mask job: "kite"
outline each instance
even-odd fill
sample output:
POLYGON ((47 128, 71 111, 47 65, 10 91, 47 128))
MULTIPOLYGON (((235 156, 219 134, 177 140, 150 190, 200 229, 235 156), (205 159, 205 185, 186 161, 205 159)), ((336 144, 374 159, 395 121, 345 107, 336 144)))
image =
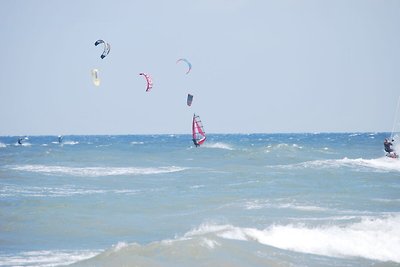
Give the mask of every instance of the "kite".
POLYGON ((100 39, 95 42, 95 46, 99 45, 100 44, 104 44, 104 48, 103 52, 100 57, 102 58, 100 59, 104 59, 109 53, 111 48, 110 44, 103 40, 100 39))
POLYGON ((153 82, 151 76, 145 73, 139 73, 139 75, 143 75, 145 77, 147 84, 146 92, 150 90, 150 88, 151 90, 153 86, 153 82))
POLYGON ((186 73, 187 75, 191 70, 192 66, 190 62, 186 59, 184 58, 180 58, 182 59, 178 59, 176 63, 178 63, 182 61, 183 61, 188 65, 188 69, 186 73))
POLYGON ((93 84, 96 86, 99 86, 100 85, 99 70, 97 69, 92 69, 92 72, 91 70, 93 84))
POLYGON ((189 94, 188 93, 187 100, 187 105, 190 106, 191 106, 193 99, 193 95, 189 94))

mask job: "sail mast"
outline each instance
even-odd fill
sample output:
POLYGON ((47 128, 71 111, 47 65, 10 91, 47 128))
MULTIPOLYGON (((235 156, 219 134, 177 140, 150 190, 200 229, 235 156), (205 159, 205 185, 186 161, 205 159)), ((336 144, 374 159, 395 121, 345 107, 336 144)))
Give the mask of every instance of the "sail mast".
POLYGON ((395 118, 393 124, 391 135, 390 137, 391 139, 392 140, 394 136, 393 136, 397 122, 397 118, 399 110, 400 102, 400 94, 397 102, 397 105, 395 114, 395 118))

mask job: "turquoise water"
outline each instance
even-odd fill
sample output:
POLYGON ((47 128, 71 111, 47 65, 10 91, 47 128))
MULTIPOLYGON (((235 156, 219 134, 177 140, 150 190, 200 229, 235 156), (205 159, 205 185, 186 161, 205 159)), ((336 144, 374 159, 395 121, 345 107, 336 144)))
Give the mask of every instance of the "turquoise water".
POLYGON ((0 266, 54 266, 71 264, 75 266, 400 266, 400 161, 383 157, 383 139, 388 135, 384 133, 317 133, 313 134, 211 134, 204 145, 199 148, 193 147, 190 135, 75 136, 64 136, 63 142, 59 144, 56 136, 30 136, 19 146, 16 137, 0 137, 0 266))

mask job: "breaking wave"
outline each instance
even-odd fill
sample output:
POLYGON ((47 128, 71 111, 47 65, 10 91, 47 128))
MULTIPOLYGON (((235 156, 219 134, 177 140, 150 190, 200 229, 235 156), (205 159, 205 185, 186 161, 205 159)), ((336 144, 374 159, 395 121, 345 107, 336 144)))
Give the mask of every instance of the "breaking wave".
POLYGON ((0 197, 12 197, 16 196, 31 197, 65 197, 83 195, 106 194, 134 195, 140 193, 142 190, 122 189, 95 189, 81 188, 73 186, 55 187, 49 187, 27 186, 22 186, 6 185, 0 188, 0 197))
POLYGON ((227 239, 250 241, 255 241, 267 245, 282 249, 305 253, 334 257, 360 257, 373 260, 400 262, 400 227, 400 216, 391 216, 384 218, 364 218, 360 222, 349 224, 345 226, 326 225, 315 227, 308 227, 302 224, 296 225, 274 225, 262 230, 251 228, 247 228, 235 227, 231 225, 219 225, 205 224, 185 234, 186 238, 195 236, 199 236, 212 234, 227 239))
POLYGON ((174 239, 158 241, 145 245, 134 243, 121 242, 90 259, 78 262, 75 266, 119 266, 123 265, 142 266, 291 266, 297 266, 301 261, 303 253, 315 255, 311 258, 312 266, 352 266, 351 261, 355 258, 369 260, 400 263, 400 216, 390 216, 381 218, 364 218, 358 222, 345 225, 333 225, 307 226, 303 224, 273 225, 264 229, 239 227, 227 224, 222 225, 210 223, 203 224, 174 239), (327 264, 326 259, 317 257, 330 257, 329 262, 333 265, 327 264), (290 251, 297 254, 283 253, 282 250, 290 251), (229 254, 229 259, 225 256, 229 254))
POLYGON ((385 157, 374 159, 361 159, 363 158, 356 159, 342 158, 344 159, 322 160, 317 160, 304 162, 295 164, 283 165, 267 166, 270 167, 276 167, 286 169, 294 169, 313 168, 317 169, 328 168, 339 168, 343 167, 354 168, 360 170, 370 170, 372 169, 378 171, 400 171, 400 161, 398 160, 385 157))
POLYGON ((282 143, 278 143, 280 144, 269 145, 265 147, 265 152, 270 153, 268 152, 277 151, 288 151, 292 152, 300 150, 304 149, 303 148, 303 147, 299 145, 294 143, 292 144, 282 143))
POLYGON ((22 252, 16 255, 11 255, 0 253, 0 266, 39 266, 46 267, 62 265, 67 265, 79 261, 90 258, 98 254, 101 251, 91 251, 87 250, 79 251, 59 250, 55 251, 42 250, 36 251, 22 252))
POLYGON ((18 171, 22 171, 56 175, 86 176, 87 177, 109 176, 130 175, 146 175, 167 173, 178 172, 188 169, 181 167, 174 166, 164 167, 149 168, 129 167, 73 167, 59 166, 37 165, 18 165, 16 166, 9 166, 10 169, 18 171))

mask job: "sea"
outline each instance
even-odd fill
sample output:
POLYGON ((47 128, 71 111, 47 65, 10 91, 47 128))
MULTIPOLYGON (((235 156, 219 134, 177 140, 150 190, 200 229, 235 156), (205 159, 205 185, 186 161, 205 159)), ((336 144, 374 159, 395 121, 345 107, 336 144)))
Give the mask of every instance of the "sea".
POLYGON ((16 143, 20 136, 0 136, 0 266, 227 266, 300 266, 359 267, 372 266, 400 266, 400 160, 384 157, 383 140, 391 133, 287 133, 283 134, 208 134, 206 142, 196 149, 190 135, 176 134, 154 135, 65 135, 60 143, 57 136, 26 136, 21 144, 16 143))

